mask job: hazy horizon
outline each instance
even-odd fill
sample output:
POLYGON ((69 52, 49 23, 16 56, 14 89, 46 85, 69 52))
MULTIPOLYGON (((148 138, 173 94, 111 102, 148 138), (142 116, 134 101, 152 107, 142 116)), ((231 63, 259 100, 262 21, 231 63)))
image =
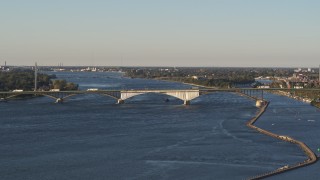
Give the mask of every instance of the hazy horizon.
MULTIPOLYGON (((94 66, 90 65, 66 65, 68 66, 62 65, 44 65, 37 63, 37 66, 40 67, 68 67, 66 68, 73 67, 101 67, 120 68, 263 68, 280 68, 278 69, 284 68, 295 69, 300 68, 305 69, 309 68, 314 69, 319 69, 319 66, 291 66, 293 67, 285 66, 242 66, 127 66, 109 65, 111 66, 105 65, 98 65, 94 66)), ((13 65, 7 64, 7 66, 18 67, 31 67, 35 66, 35 64, 27 65, 13 65)), ((4 64, 0 64, 1 67, 4 64)))
POLYGON ((83 0, 55 1, 32 0, 26 1, 14 0, 10 1, 0 2, 0 19, 1 23, 0 36, 0 66, 6 61, 8 65, 32 65, 36 62, 41 66, 57 66, 60 62, 67 66, 132 66, 195 67, 317 67, 320 62, 320 33, 320 11, 320 2, 315 0, 304 1, 300 0, 271 0, 265 1, 243 0, 203 0, 199 1, 191 0, 138 0, 134 1, 126 0, 113 0, 105 1, 99 0, 87 1, 83 0))

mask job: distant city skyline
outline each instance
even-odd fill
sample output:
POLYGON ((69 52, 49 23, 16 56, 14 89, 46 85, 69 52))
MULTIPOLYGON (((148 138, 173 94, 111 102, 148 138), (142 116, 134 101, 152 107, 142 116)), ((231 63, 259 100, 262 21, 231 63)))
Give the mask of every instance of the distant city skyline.
POLYGON ((259 0, 151 0, 105 0, 70 0, 66 1, 60 0, 53 1, 45 0, 14 0, 0 2, 0 66, 6 61, 8 65, 34 65, 35 61, 40 66, 57 66, 61 62, 65 66, 79 65, 84 66, 164 66, 231 67, 318 67, 320 63, 320 11, 320 1, 314 0, 259 0))

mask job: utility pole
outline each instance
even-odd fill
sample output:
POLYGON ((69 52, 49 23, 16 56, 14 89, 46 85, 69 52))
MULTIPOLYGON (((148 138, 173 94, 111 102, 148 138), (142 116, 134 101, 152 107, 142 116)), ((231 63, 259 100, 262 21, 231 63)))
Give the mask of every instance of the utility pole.
POLYGON ((35 80, 34 91, 37 91, 37 76, 38 72, 37 65, 37 61, 35 64, 35 80))

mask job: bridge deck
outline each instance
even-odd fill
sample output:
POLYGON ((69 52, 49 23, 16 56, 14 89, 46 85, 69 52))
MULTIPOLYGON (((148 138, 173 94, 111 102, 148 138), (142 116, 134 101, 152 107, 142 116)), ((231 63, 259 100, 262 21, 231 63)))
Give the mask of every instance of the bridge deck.
POLYGON ((151 92, 178 92, 176 91, 183 92, 198 92, 196 91, 205 92, 217 92, 222 91, 231 92, 235 92, 247 90, 262 91, 275 91, 279 90, 284 91, 320 91, 320 89, 311 88, 297 89, 277 88, 232 88, 224 89, 216 88, 218 89, 206 88, 200 88, 198 89, 136 89, 128 90, 124 89, 118 90, 104 90, 90 91, 84 90, 64 91, 24 91, 20 92, 6 91, 0 91, 0 94, 33 94, 54 93, 64 93, 85 94, 93 94, 97 93, 114 92, 136 92, 134 93, 140 92, 144 93, 151 92))

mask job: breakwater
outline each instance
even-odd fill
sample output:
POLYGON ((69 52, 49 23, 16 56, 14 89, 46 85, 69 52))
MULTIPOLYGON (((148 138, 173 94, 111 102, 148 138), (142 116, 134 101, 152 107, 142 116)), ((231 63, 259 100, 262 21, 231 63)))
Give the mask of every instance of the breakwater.
POLYGON ((253 180, 266 178, 275 175, 282 173, 302 167, 313 164, 317 161, 317 157, 315 154, 306 144, 291 137, 283 135, 279 135, 266 130, 262 129, 258 127, 254 126, 254 124, 263 114, 266 110, 269 104, 270 103, 265 101, 265 102, 255 117, 254 117, 245 124, 250 128, 255 130, 262 134, 264 134, 280 140, 292 143, 300 147, 303 151, 307 157, 307 159, 302 162, 299 162, 295 164, 291 165, 286 165, 270 172, 268 172, 248 178, 248 179, 253 180))

